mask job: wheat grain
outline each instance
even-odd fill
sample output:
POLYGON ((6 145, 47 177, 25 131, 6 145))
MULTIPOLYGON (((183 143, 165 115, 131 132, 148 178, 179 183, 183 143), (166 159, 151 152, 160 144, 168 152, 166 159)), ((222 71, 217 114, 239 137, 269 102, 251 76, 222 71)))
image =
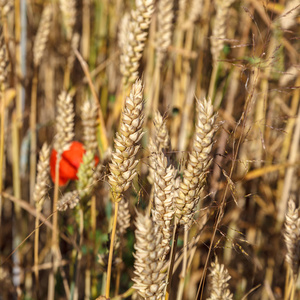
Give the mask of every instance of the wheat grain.
POLYGON ((143 88, 141 80, 137 80, 133 85, 129 97, 126 97, 124 109, 122 115, 121 127, 114 140, 115 147, 115 151, 112 155, 112 160, 110 167, 111 174, 109 176, 109 180, 113 196, 113 201, 120 201, 122 197, 121 196, 129 187, 133 179, 136 175, 136 166, 139 162, 135 158, 140 146, 138 143, 143 136, 142 125, 144 120, 143 111, 143 88))
POLYGON ((176 205, 176 216, 182 225, 187 225, 192 218, 195 208, 198 203, 201 191, 205 185, 206 175, 211 162, 210 155, 209 157, 212 147, 214 134, 217 128, 215 124, 216 115, 213 112, 213 106, 210 100, 198 101, 198 117, 193 142, 193 148, 189 155, 188 159, 186 163, 186 167, 183 172, 183 178, 178 189, 176 191, 175 203, 176 205))
POLYGON ((288 207, 285 218, 285 230, 284 237, 287 249, 286 260, 288 264, 293 271, 294 275, 298 274, 299 263, 300 259, 300 224, 299 209, 297 209, 294 201, 291 198, 288 202, 288 207))
POLYGON ((48 190, 50 181, 49 180, 49 165, 50 149, 46 143, 45 142, 40 152, 39 160, 37 168, 37 176, 33 198, 37 209, 41 210, 42 207, 46 197, 48 190))
POLYGON ((72 140, 74 136, 73 127, 74 129, 74 116, 72 98, 66 91, 62 91, 58 98, 57 105, 56 132, 57 130, 54 140, 54 147, 58 154, 62 153, 68 149, 72 140))
POLYGON ((161 272, 164 266, 164 261, 160 259, 165 251, 161 246, 162 235, 158 232, 158 228, 154 226, 153 222, 149 216, 145 216, 141 213, 137 213, 136 223, 135 221, 136 228, 135 232, 136 240, 134 247, 136 251, 134 255, 135 259, 134 268, 135 268, 134 272, 135 276, 133 279, 134 283, 133 288, 137 290, 140 296, 146 299, 154 300, 163 298, 164 290, 166 283, 166 273, 161 272))
POLYGON ((233 296, 228 288, 228 281, 229 281, 231 277, 228 272, 228 271, 223 264, 219 264, 217 258, 211 265, 210 283, 211 287, 211 291, 210 296, 207 300, 229 300, 233 299, 233 296))
POLYGON ((51 4, 49 4, 44 7, 37 33, 34 41, 33 52, 33 56, 34 66, 37 67, 39 66, 45 51, 46 45, 48 41, 50 30, 52 14, 52 8, 51 4))

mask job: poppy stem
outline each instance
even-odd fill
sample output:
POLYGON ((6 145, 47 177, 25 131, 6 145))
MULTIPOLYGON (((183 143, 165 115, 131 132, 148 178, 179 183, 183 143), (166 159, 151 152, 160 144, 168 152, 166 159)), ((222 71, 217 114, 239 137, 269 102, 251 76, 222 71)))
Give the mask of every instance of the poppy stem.
POLYGON ((114 215, 112 232, 110 244, 109 257, 107 271, 106 291, 106 298, 109 298, 110 286, 111 277, 112 265, 113 254, 114 246, 114 242, 116 233, 117 221, 118 210, 119 202, 115 202, 115 208, 114 215))

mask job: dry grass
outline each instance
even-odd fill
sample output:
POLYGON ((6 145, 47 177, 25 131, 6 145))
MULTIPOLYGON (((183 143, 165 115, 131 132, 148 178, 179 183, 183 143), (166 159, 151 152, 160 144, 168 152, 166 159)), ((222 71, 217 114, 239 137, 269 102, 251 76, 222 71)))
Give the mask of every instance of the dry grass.
POLYGON ((167 300, 222 299, 299 299, 299 194, 300 162, 299 140, 300 134, 299 1, 290 0, 274 1, 163 0, 43 1, 0 0, 0 119, 0 299, 163 299, 167 300), (49 156, 54 148, 58 152, 55 168, 55 183, 49 180, 49 156), (63 155, 74 141, 80 141, 85 146, 81 152, 73 152, 67 157, 63 155), (69 168, 73 169, 73 179, 60 187, 60 174, 69 168))

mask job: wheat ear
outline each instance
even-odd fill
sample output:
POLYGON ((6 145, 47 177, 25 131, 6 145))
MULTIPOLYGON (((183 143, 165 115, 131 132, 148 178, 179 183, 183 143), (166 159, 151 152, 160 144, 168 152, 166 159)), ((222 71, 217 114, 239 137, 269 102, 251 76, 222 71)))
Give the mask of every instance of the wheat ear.
POLYGON ((137 79, 138 75, 139 61, 141 59, 145 44, 152 15, 154 11, 154 0, 136 0, 136 9, 131 11, 131 15, 126 32, 122 30, 121 33, 121 37, 119 34, 120 43, 124 46, 121 49, 120 66, 120 70, 123 76, 124 85, 133 82, 137 79))
POLYGON ((119 202, 123 199, 123 194, 130 186, 134 177, 137 175, 136 166, 138 162, 136 155, 140 147, 138 143, 143 136, 142 125, 144 120, 143 109, 143 86, 141 81, 137 80, 132 86, 130 96, 125 99, 124 109, 122 113, 121 127, 114 141, 115 147, 115 151, 112 155, 112 160, 110 166, 111 173, 109 176, 109 182, 111 186, 112 197, 112 201, 115 202, 115 207, 112 232, 110 246, 109 258, 107 272, 106 293, 106 297, 109 298, 110 284, 114 241, 116 233, 118 214, 119 202))
POLYGON ((95 152, 97 147, 97 119, 98 113, 97 108, 94 102, 90 102, 89 100, 85 101, 81 108, 81 114, 83 130, 83 138, 86 151, 90 151, 95 152))
MULTIPOLYGON (((55 212, 57 209, 59 186, 58 187, 59 179, 59 166, 62 153, 70 147, 71 140, 73 139, 74 134, 73 130, 74 126, 74 114, 73 107, 72 98, 66 91, 62 91, 58 98, 57 105, 56 130, 56 134, 54 138, 54 147, 57 152, 57 158, 55 168, 55 182, 53 204, 53 212, 55 212)), ((52 245, 53 268, 49 275, 49 280, 48 299, 54 299, 54 287, 55 289, 54 277, 57 267, 57 261, 59 258, 57 254, 58 246, 58 228, 57 230, 58 220, 57 213, 54 213, 53 217, 52 245)))
POLYGON ((35 222, 35 226, 36 230, 35 232, 34 253, 34 269, 37 285, 39 281, 38 270, 38 253, 39 231, 39 216, 49 188, 49 165, 50 149, 46 143, 45 143, 42 148, 40 152, 39 161, 37 167, 37 177, 34 191, 33 195, 33 199, 35 203, 37 214, 35 222))
POLYGON ((140 296, 144 299, 154 299, 152 300, 161 299, 164 295, 164 291, 166 284, 166 273, 161 272, 164 266, 164 261, 160 259, 164 253, 164 249, 161 245, 162 236, 159 232, 157 227, 154 224, 150 217, 137 212, 137 216, 135 224, 136 226, 135 234, 136 240, 134 247, 136 251, 134 255, 135 259, 134 268, 135 268, 134 272, 135 276, 133 279, 134 283, 133 288, 137 290, 140 296))
POLYGON ((52 8, 51 4, 49 4, 44 7, 37 33, 34 41, 33 52, 33 56, 34 66, 37 67, 39 66, 45 51, 46 45, 48 41, 50 30, 52 14, 52 8))
POLYGON ((157 110, 154 117, 155 135, 154 139, 150 138, 149 141, 148 148, 150 153, 149 162, 150 167, 149 170, 149 174, 148 179, 150 183, 154 183, 154 175, 156 168, 156 158, 154 154, 164 149, 168 149, 170 145, 170 139, 168 131, 165 120, 163 118, 159 112, 157 110))
POLYGON ((172 235, 172 222, 174 214, 173 201, 174 195, 175 177, 176 173, 174 167, 167 165, 167 159, 161 150, 157 153, 155 153, 154 157, 156 161, 156 170, 154 180, 154 207, 153 214, 155 222, 158 226, 159 230, 162 234, 162 239, 161 243, 165 251, 165 255, 169 253, 170 247, 170 242, 172 235))
POLYGON ((285 218, 285 228, 284 237, 286 245, 287 251, 286 257, 286 261, 292 270, 294 275, 298 274, 299 263, 300 259, 300 225, 299 208, 296 209, 295 203, 291 198, 288 202, 288 207, 285 218))
POLYGON ((54 147, 57 152, 61 154, 68 149, 72 140, 74 136, 74 131, 73 133, 74 125, 74 115, 75 117, 73 105, 72 98, 66 91, 62 91, 58 98, 57 105, 56 131, 56 134, 54 140, 54 147))
POLYGON ((128 189, 137 173, 136 170, 136 165, 138 164, 138 160, 136 160, 136 155, 140 147, 138 143, 143 136, 142 125, 144 120, 143 109, 143 88, 141 80, 137 80, 133 85, 129 97, 126 97, 124 109, 122 115, 121 127, 114 140, 115 151, 112 155, 112 160, 110 164, 110 169, 111 173, 109 176, 109 182, 110 184, 114 202, 118 202, 122 199, 121 195, 128 189))
POLYGON ((228 271, 223 264, 219 264, 217 259, 211 264, 210 285, 211 290, 209 299, 207 300, 232 300, 233 296, 228 288, 228 281, 229 281, 231 277, 228 272, 228 271))
POLYGON ((37 178, 35 188, 33 195, 33 199, 35 203, 36 209, 41 210, 47 194, 48 192, 50 182, 49 179, 49 165, 50 149, 46 142, 42 147, 41 152, 40 150, 39 160, 37 168, 37 178))
POLYGON ((80 197, 81 198, 91 195, 96 185, 98 180, 100 177, 101 165, 95 165, 95 155, 93 151, 89 150, 83 155, 83 160, 78 170, 77 174, 78 180, 76 184, 77 190, 79 191, 80 197))
POLYGON ((77 14, 76 7, 76 0, 60 0, 59 2, 59 6, 62 13, 62 17, 64 26, 65 28, 67 40, 70 41, 72 38, 73 30, 76 20, 76 12, 77 14))
POLYGON ((223 49, 225 36, 226 26, 227 17, 229 10, 230 5, 235 1, 233 0, 225 0, 227 1, 218 0, 216 6, 216 13, 215 20, 212 32, 211 43, 211 51, 213 58, 213 62, 216 63, 219 57, 221 50, 223 49))
POLYGON ((172 34, 173 21, 174 17, 173 6, 174 0, 160 0, 157 5, 157 26, 156 41, 157 63, 160 67, 168 48, 171 44, 172 34))
POLYGON ((192 150, 189 155, 186 165, 186 167, 183 172, 183 178, 176 192, 175 202, 176 206, 176 216, 180 224, 184 225, 188 225, 192 218, 195 208, 198 203, 201 191, 204 187, 206 179, 206 175, 211 162, 210 154, 213 143, 213 137, 217 127, 215 123, 216 116, 213 111, 213 106, 210 100, 203 99, 203 101, 198 101, 198 118, 195 131, 192 150))
POLYGON ((74 191, 65 193, 62 198, 58 201, 57 206, 57 210, 60 211, 65 211, 68 209, 73 209, 78 205, 80 197, 80 193, 76 190, 74 191))
POLYGON ((129 205, 128 201, 124 198, 123 197, 119 203, 119 208, 118 221, 117 219, 118 225, 118 233, 121 237, 122 236, 126 233, 127 228, 129 228, 130 224, 130 219, 131 217, 129 209, 129 205))

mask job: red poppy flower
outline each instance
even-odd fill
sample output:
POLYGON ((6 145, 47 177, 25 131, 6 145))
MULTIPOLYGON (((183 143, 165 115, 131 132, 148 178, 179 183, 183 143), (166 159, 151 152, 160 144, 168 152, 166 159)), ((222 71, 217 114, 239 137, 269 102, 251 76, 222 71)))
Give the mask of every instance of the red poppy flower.
MULTIPOLYGON (((61 186, 66 184, 70 180, 74 180, 78 179, 77 174, 78 169, 83 160, 83 156, 85 151, 83 144, 77 141, 73 141, 70 146, 69 150, 63 152, 60 162, 59 167, 59 185, 61 186)), ((55 182, 55 169, 57 157, 57 151, 53 149, 51 154, 50 161, 50 174, 53 182, 55 182)), ((95 156, 95 164, 97 165, 99 161, 99 157, 95 156)))

